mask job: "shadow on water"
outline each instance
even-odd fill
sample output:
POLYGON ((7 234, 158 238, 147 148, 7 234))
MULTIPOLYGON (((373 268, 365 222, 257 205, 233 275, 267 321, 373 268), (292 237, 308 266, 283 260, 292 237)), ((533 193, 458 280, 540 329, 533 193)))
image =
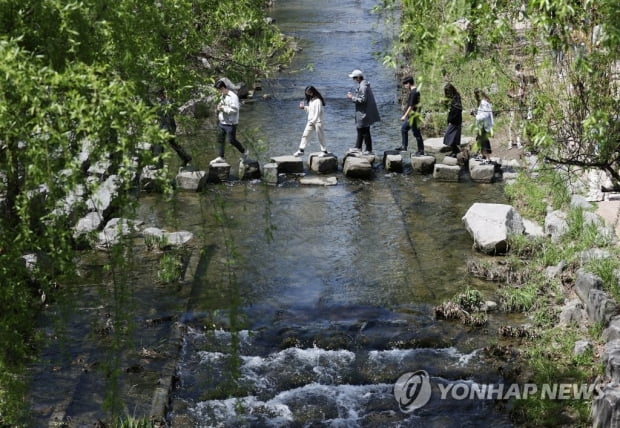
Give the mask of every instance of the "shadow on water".
MULTIPOLYGON (((496 364, 481 350, 497 339, 497 326, 511 321, 509 316, 495 315, 483 329, 434 320, 432 306, 472 286, 493 298, 495 286, 468 277, 464 262, 475 255, 461 219, 473 202, 503 202, 502 186, 468 183, 438 183, 429 176, 386 173, 378 166, 373 181, 350 180, 338 174, 338 185, 330 187, 301 186, 292 176, 281 186, 234 182, 211 186, 203 193, 178 192, 172 205, 153 195, 142 195, 138 217, 148 225, 170 230, 188 230, 194 233, 185 281, 169 284, 157 280, 158 254, 136 244, 119 313, 124 313, 123 323, 116 322, 114 333, 123 332, 123 353, 110 351, 113 334, 106 332, 106 315, 119 301, 113 292, 100 294, 114 283, 103 256, 96 254, 82 266, 85 273, 67 308, 62 354, 56 328, 43 329, 51 344, 33 372, 36 380, 32 388, 33 411, 40 426, 54 418, 71 416, 76 423, 106 417, 101 408, 110 379, 114 379, 124 415, 148 415, 153 393, 163 368, 178 357, 177 381, 169 417, 174 426, 510 426, 506 411, 490 400, 439 400, 438 385, 461 381, 489 383, 503 382, 496 364), (392 387, 402 373, 426 369, 434 384, 430 403, 413 413, 400 412, 392 387), (169 351, 170 330, 177 321, 187 327, 180 356, 169 351), (112 357, 117 358, 114 374, 101 369, 112 357)), ((382 67, 375 54, 389 47, 389 35, 370 13, 372 1, 289 0, 277 2, 272 12, 283 32, 297 37, 304 48, 288 71, 262 85, 271 98, 257 100, 242 107, 240 129, 257 129, 268 144, 260 160, 296 151, 306 117, 297 107, 306 85, 313 84, 325 95, 328 148, 340 157, 354 142, 353 106, 344 96, 352 85, 347 75, 353 68, 362 68, 373 86, 383 119, 372 131, 377 154, 400 144, 397 82, 392 72, 382 67)), ((210 134, 184 141, 204 164, 214 154, 210 134)), ((54 310, 41 323, 55 323, 60 314, 54 310)), ((237 155, 227 146, 227 159, 237 155)))

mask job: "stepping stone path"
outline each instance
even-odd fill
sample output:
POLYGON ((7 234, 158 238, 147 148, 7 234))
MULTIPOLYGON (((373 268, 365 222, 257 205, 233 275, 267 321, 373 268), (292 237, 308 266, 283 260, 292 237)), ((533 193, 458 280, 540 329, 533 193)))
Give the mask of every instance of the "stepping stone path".
POLYGON ((303 173, 303 162, 302 158, 290 155, 286 155, 284 156, 280 156, 272 157, 270 161, 272 163, 276 163, 278 168, 278 173, 286 173, 290 174, 299 173, 303 173))
POLYGON ((321 152, 316 153, 312 153, 309 155, 308 162, 309 168, 314 172, 321 174, 325 174, 336 173, 338 170, 338 158, 334 154, 330 153, 325 155, 321 152))
POLYGON ((345 176, 352 178, 371 179, 373 176, 373 169, 372 164, 375 159, 375 155, 364 155, 357 153, 349 153, 345 156, 343 170, 345 176))

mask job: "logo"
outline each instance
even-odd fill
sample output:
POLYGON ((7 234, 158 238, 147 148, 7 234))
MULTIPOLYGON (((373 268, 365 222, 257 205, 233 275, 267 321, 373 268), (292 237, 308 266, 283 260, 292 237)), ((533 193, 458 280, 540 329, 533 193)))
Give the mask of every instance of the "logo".
POLYGON ((424 406, 429 402, 431 395, 431 389, 430 378, 427 372, 423 370, 413 372, 409 372, 401 375, 394 385, 394 396, 399 405, 401 411, 405 413, 409 413, 424 406))

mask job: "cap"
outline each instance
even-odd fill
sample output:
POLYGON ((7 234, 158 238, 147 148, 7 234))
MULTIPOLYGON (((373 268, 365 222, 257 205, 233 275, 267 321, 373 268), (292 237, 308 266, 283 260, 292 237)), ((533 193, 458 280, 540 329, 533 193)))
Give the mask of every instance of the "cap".
POLYGON ((353 78, 356 77, 363 77, 363 72, 361 70, 357 69, 354 69, 349 75, 349 77, 353 78))

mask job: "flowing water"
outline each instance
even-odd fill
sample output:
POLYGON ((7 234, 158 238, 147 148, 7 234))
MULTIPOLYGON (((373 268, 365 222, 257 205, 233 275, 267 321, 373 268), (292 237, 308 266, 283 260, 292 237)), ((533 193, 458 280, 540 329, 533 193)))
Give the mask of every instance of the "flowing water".
MULTIPOLYGON (((474 202, 503 202, 501 184, 439 183, 429 176, 411 174, 386 174, 379 165, 372 181, 350 180, 337 173, 338 185, 329 187, 302 186, 290 175, 277 187, 255 182, 235 182, 211 186, 203 193, 179 192, 172 207, 153 194, 142 197, 138 217, 150 226, 194 232, 185 288, 158 284, 155 277, 156 263, 138 250, 131 256, 138 261, 127 292, 125 316, 142 326, 132 330, 133 344, 145 351, 166 340, 171 322, 180 321, 186 329, 180 355, 165 356, 176 364, 178 378, 168 416, 173 426, 314 426, 425 426, 510 426, 507 412, 492 400, 440 400, 437 386, 457 382, 502 383, 502 375, 483 349, 497 339, 497 326, 512 321, 503 315, 491 316, 487 327, 471 328, 458 323, 434 320, 432 306, 473 286, 493 299, 495 286, 468 277, 464 262, 477 255, 460 219, 474 202), (419 370, 428 371, 434 388, 430 403, 412 413, 403 412, 394 398, 393 385, 402 374, 419 370)), ((266 144, 259 156, 262 164, 272 156, 294 153, 305 124, 305 114, 297 108, 306 85, 314 85, 326 98, 326 132, 328 149, 340 157, 354 142, 353 104, 344 96, 354 85, 348 74, 355 68, 362 69, 373 88, 383 120, 372 131, 376 153, 400 145, 398 83, 393 71, 383 67, 376 54, 389 48, 391 34, 371 12, 373 1, 279 0, 270 13, 285 34, 295 36, 303 49, 290 66, 274 79, 263 81, 263 94, 241 108, 240 139, 253 147, 258 135, 266 144)), ((42 425, 61 409, 76 421, 100 418, 106 379, 119 371, 124 412, 129 415, 147 414, 156 379, 139 372, 146 367, 155 372, 165 364, 142 355, 120 357, 115 342, 91 336, 63 342, 63 349, 50 348, 37 368, 32 393, 37 422, 42 425), (88 367, 120 359, 104 376, 91 380, 88 367), (65 382, 69 373, 78 371, 81 382, 65 382)), ((58 309, 41 323, 66 322, 65 335, 84 327, 93 311, 109 317, 101 302, 117 292, 108 290, 104 297, 87 291, 75 298, 68 315, 58 309)), ((183 141, 202 163, 214 156, 211 130, 203 137, 183 141)), ((85 284, 97 282, 98 274, 85 274, 85 284)), ((237 152, 229 145, 225 157, 236 160, 237 152)), ((319 150, 315 140, 306 151, 319 150)), ((45 330, 53 340, 56 332, 45 330)))

